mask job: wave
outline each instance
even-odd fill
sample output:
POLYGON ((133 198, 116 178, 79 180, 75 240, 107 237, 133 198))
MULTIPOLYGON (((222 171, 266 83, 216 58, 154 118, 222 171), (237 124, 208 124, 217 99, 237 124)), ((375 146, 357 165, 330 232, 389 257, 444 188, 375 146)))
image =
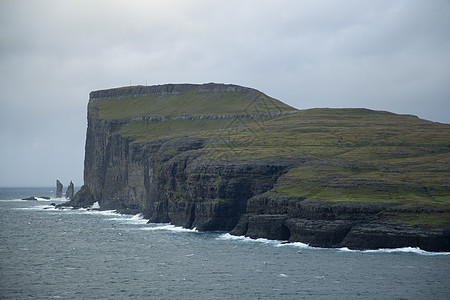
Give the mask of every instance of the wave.
POLYGON ((109 216, 123 216, 123 215, 114 210, 98 210, 87 208, 81 208, 79 209, 75 209, 75 211, 78 210, 78 211, 87 213, 91 214, 109 216))
POLYGON ((24 202, 27 200, 17 199, 0 199, 1 202, 24 202))
POLYGON ((36 200, 32 200, 14 199, 0 199, 1 202, 24 202, 24 203, 28 202, 32 203, 43 202, 56 202, 61 203, 67 201, 67 199, 57 198, 52 198, 48 199, 44 198, 36 197, 35 196, 36 200))
POLYGON ((310 244, 299 242, 291 242, 283 241, 279 243, 281 244, 276 245, 277 247, 290 246, 298 248, 307 249, 325 249, 323 248, 315 247, 308 245, 310 244))
POLYGON ((149 231, 155 231, 159 230, 177 232, 184 232, 197 233, 199 232, 196 228, 190 229, 179 226, 171 225, 173 224, 163 223, 151 223, 149 225, 151 226, 147 227, 143 227, 139 229, 149 231))
POLYGON ((48 205, 33 205, 35 206, 26 207, 22 207, 14 208, 12 209, 19 210, 25 210, 38 211, 50 209, 54 209, 54 206, 48 205))
POLYGON ((392 248, 383 248, 379 249, 361 250, 355 250, 344 247, 342 248, 341 248, 336 249, 343 252, 347 252, 368 253, 412 253, 422 255, 434 256, 435 255, 450 255, 450 252, 432 252, 423 250, 418 247, 414 247, 392 248))
POLYGON ((115 221, 117 221, 121 223, 126 224, 138 225, 147 224, 148 220, 146 219, 144 219, 143 214, 129 215, 120 214, 116 213, 113 218, 109 218, 108 220, 115 221))
MULTIPOLYGON (((91 214, 109 216, 116 216, 118 217, 126 215, 121 214, 114 210, 103 210, 88 208, 73 208, 69 207, 57 208, 53 205, 48 204, 44 205, 36 205, 29 207, 21 208, 17 208, 15 209, 32 210, 44 210, 54 212, 59 212, 67 214, 91 214)), ((130 219, 133 216, 127 215, 130 219)), ((37 203, 34 200, 33 203, 37 203)))
POLYGON ((61 201, 67 201, 66 199, 56 198, 52 198, 46 199, 48 198, 34 197, 38 200, 36 201, 46 202, 61 201))
MULTIPOLYGON (((57 208, 55 206, 51 205, 39 205, 37 206, 31 207, 28 209, 33 209, 38 208, 50 211, 65 213, 72 214, 84 214, 84 213, 101 215, 110 216, 122 216, 114 210, 100 210, 88 208, 73 208, 69 207, 57 208)), ((28 208, 23 208, 26 209, 28 208)))
POLYGON ((238 236, 232 235, 228 233, 223 233, 216 238, 219 240, 224 240, 239 241, 249 243, 259 243, 268 244, 276 246, 278 246, 282 245, 285 241, 275 240, 271 240, 263 238, 259 238, 255 239, 249 237, 243 236, 238 236))
POLYGON ((251 242, 268 244, 272 245, 276 247, 294 247, 302 249, 319 250, 328 250, 345 252, 360 253, 401 253, 411 253, 415 254, 428 256, 445 255, 450 255, 450 252, 432 252, 423 250, 417 247, 410 247, 381 249, 363 250, 356 250, 350 249, 346 247, 340 248, 327 248, 313 247, 308 244, 300 242, 292 242, 277 240, 270 240, 262 238, 254 239, 249 237, 241 236, 235 236, 228 233, 225 233, 220 235, 217 239, 222 240, 226 240, 246 242, 246 243, 251 242))
MULTIPOLYGON (((122 214, 114 210, 103 210, 97 209, 95 204, 88 208, 79 208, 75 209, 71 208, 56 208, 55 206, 46 204, 48 205, 35 205, 30 207, 20 208, 15 208, 21 210, 35 210, 39 211, 44 210, 54 212, 58 212, 66 214, 84 214, 99 215, 109 217, 107 220, 117 221, 124 224, 136 225, 140 225, 147 224, 148 220, 144 219, 143 214, 130 215, 126 214, 122 214)), ((33 203, 37 203, 34 200, 33 203)))
MULTIPOLYGON (((409 253, 428 256, 445 255, 450 255, 450 252, 432 252, 423 250, 418 247, 388 248, 365 250, 360 250, 350 249, 346 247, 338 248, 326 248, 314 247, 302 242, 291 242, 279 240, 271 240, 263 238, 254 239, 246 236, 236 236, 229 233, 222 233, 215 239, 227 241, 235 241, 247 243, 261 243, 271 245, 275 247, 294 247, 302 249, 329 250, 353 253, 367 253, 371 254, 382 253, 386 254, 399 253, 409 253)), ((149 225, 147 226, 138 228, 139 230, 154 231, 167 231, 183 233, 196 233, 200 232, 196 228, 190 229, 166 223, 147 223, 142 214, 130 215, 121 214, 114 210, 100 210, 95 208, 95 203, 91 208, 69 209, 63 209, 55 208, 54 206, 46 204, 47 205, 34 205, 30 207, 18 208, 14 208, 21 210, 40 210, 63 211, 66 213, 84 213, 108 216, 113 216, 107 220, 117 221, 128 224, 137 225, 149 225)), ((15 199, 7 201, 24 201, 26 200, 15 199)), ((46 200, 41 202, 48 202, 52 200, 46 200)))

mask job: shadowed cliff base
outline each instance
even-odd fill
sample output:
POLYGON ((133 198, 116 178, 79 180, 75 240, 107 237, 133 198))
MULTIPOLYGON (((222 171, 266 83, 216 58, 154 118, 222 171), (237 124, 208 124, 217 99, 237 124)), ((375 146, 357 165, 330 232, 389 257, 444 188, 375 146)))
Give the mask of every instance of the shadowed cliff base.
POLYGON ((231 85, 209 83, 202 85, 192 84, 130 87, 91 92, 89 104, 84 176, 85 185, 68 204, 75 207, 87 207, 98 201, 101 209, 114 209, 124 212, 141 212, 152 222, 166 222, 200 230, 225 230, 238 235, 303 242, 322 247, 347 247, 357 249, 387 248, 412 246, 431 251, 450 251, 450 125, 425 121, 414 116, 362 109, 312 109, 299 111, 254 89, 231 85))

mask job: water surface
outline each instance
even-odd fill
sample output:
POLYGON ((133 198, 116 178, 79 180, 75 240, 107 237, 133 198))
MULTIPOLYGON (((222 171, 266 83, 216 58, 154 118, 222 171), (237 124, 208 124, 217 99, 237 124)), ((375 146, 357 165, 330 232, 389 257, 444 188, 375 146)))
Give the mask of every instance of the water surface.
POLYGON ((237 299, 450 299, 450 253, 431 253, 412 248, 391 250, 365 251, 350 251, 346 249, 325 249, 313 248, 301 243, 284 244, 280 241, 254 240, 230 235, 222 232, 203 233, 166 224, 148 224, 139 216, 125 216, 114 213, 82 210, 56 210, 49 204, 58 200, 24 201, 17 199, 33 195, 40 196, 52 195, 51 189, 42 189, 29 194, 30 190, 18 191, 12 195, 9 189, 0 189, 0 206, 0 258, 1 276, 0 299, 237 299))

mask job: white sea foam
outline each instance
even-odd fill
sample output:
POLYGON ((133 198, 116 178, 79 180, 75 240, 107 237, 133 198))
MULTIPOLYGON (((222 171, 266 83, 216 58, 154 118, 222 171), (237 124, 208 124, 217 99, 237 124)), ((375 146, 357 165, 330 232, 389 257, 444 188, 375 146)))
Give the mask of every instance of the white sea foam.
POLYGON ((127 220, 127 223, 136 224, 147 224, 148 220, 143 217, 143 214, 137 214, 133 216, 127 220))
POLYGON ((259 238, 255 239, 248 237, 242 236, 238 236, 232 235, 228 233, 225 233, 218 236, 217 239, 222 240, 230 240, 246 242, 253 242, 258 243, 271 244, 277 246, 283 243, 283 241, 275 240, 270 240, 263 238, 259 238))
POLYGON ((65 201, 67 200, 59 198, 55 198, 45 199, 47 198, 34 197, 38 200, 36 201, 49 202, 57 202, 55 201, 60 202, 65 201))
POLYGON ((151 223, 149 227, 146 227, 140 228, 141 230, 154 231, 161 230, 165 231, 180 232, 199 232, 195 229, 197 228, 192 229, 188 229, 180 226, 177 226, 165 223, 151 223))
POLYGON ((222 240, 230 240, 246 242, 250 242, 267 244, 272 245, 276 247, 290 246, 303 248, 307 248, 314 249, 314 247, 312 247, 307 244, 306 244, 299 242, 290 242, 279 240, 271 240, 263 238, 258 238, 256 239, 244 236, 238 236, 232 235, 228 233, 225 233, 220 235, 217 239, 222 240))
POLYGON ((417 247, 413 247, 393 248, 371 249, 372 250, 353 250, 346 247, 345 247, 337 249, 343 252, 348 252, 369 253, 413 253, 421 255, 450 255, 450 252, 431 252, 423 250, 417 247))
POLYGON ((232 235, 228 233, 223 233, 225 234, 221 234, 217 239, 222 240, 240 240, 244 241, 248 239, 248 240, 252 240, 250 238, 243 236, 238 236, 232 235))
POLYGON ((83 213, 99 215, 108 216, 113 217, 107 220, 119 221, 124 223, 135 224, 146 224, 147 220, 143 218, 143 214, 129 215, 120 213, 115 210, 101 210, 98 202, 96 202, 88 208, 66 209, 62 209, 62 211, 67 212, 79 213, 83 213))
MULTIPOLYGON (((147 220, 143 218, 143 214, 131 215, 124 215, 119 213, 114 210, 91 210, 99 203, 95 203, 90 209, 83 208, 77 209, 57 209, 53 206, 48 204, 42 205, 34 205, 30 207, 14 208, 18 210, 43 210, 60 211, 68 213, 84 213, 95 214, 115 217, 108 220, 120 221, 124 223, 140 225, 147 224, 147 220)), ((226 233, 218 235, 217 239, 222 240, 230 240, 246 242, 252 242, 270 244, 276 247, 281 247, 285 246, 296 247, 304 249, 326 249, 324 248, 312 247, 305 243, 297 242, 289 242, 277 240, 270 240, 262 238, 254 239, 243 236, 237 236, 226 233)), ((437 255, 450 255, 450 252, 431 252, 423 250, 417 247, 391 248, 376 249, 370 250, 354 250, 346 247, 341 247, 343 248, 331 249, 343 252, 368 253, 412 253, 420 255, 432 256, 437 255)), ((196 228, 190 229, 166 223, 152 223, 148 226, 139 228, 140 230, 155 231, 159 230, 177 232, 197 232, 196 228)), ((44 199, 38 201, 48 202, 52 200, 60 201, 62 199, 44 199)), ((5 200, 8 201, 26 201, 19 199, 14 199, 12 200, 5 200)))
POLYGON ((108 216, 120 216, 122 215, 118 213, 114 210, 95 210, 80 208, 81 209, 76 209, 78 210, 89 213, 101 215, 108 216))
POLYGON ((5 202, 23 202, 26 200, 18 199, 0 199, 0 201, 5 202))
POLYGON ((91 207, 91 209, 100 209, 100 207, 98 201, 94 203, 91 207))
POLYGON ((40 208, 42 209, 54 211, 55 211, 66 214, 91 214, 95 215, 114 216, 122 216, 114 210, 93 210, 89 208, 76 208, 76 209, 69 207, 61 208, 57 208, 53 206, 47 205, 44 206, 40 208))
POLYGON ((318 249, 317 247, 313 247, 308 244, 300 242, 283 242, 275 246, 279 247, 286 246, 290 246, 300 248, 307 249, 305 248, 312 249, 318 249))
POLYGON ((423 250, 417 247, 392 248, 386 249, 382 249, 360 250, 355 250, 344 247, 335 249, 327 248, 322 248, 310 246, 307 244, 299 242, 295 242, 291 243, 282 243, 275 246, 291 246, 308 249, 320 249, 325 250, 323 249, 337 250, 343 252, 366 253, 413 253, 421 255, 450 255, 450 252, 431 252, 423 250))
POLYGON ((224 233, 217 237, 217 239, 222 240, 230 240, 246 242, 253 242, 271 244, 277 247, 295 247, 303 249, 328 250, 336 250, 344 252, 367 253, 413 253, 421 255, 427 255, 431 256, 436 255, 450 255, 450 252, 431 252, 423 250, 417 247, 408 247, 400 248, 384 249, 362 250, 353 250, 346 247, 335 249, 315 247, 309 245, 305 243, 299 242, 290 242, 275 240, 269 240, 260 238, 258 239, 253 239, 248 237, 242 236, 235 236, 228 233, 224 233))
MULTIPOLYGON (((20 210, 30 210, 39 211, 44 210, 48 211, 59 212, 67 214, 87 214, 100 215, 112 217, 108 219, 118 221, 129 224, 135 224, 137 225, 142 224, 146 224, 147 220, 143 218, 143 214, 131 215, 121 214, 114 210, 102 210, 96 209, 96 202, 94 205, 88 208, 76 208, 76 209, 68 207, 69 208, 56 208, 55 206, 47 204, 43 205, 35 205, 28 207, 14 208, 20 210)), ((36 204, 36 200, 31 203, 36 204)), ((24 202, 24 200, 16 200, 20 201, 24 202)))
POLYGON ((135 224, 133 225, 147 224, 148 219, 144 219, 142 214, 131 215, 127 215, 121 214, 116 213, 113 218, 109 218, 108 220, 116 221, 120 222, 124 224, 135 224))
POLYGON ((25 210, 38 211, 46 209, 54 209, 54 207, 49 205, 37 205, 29 207, 14 208, 17 210, 25 210))
POLYGON ((62 202, 64 201, 59 198, 52 198, 48 199, 44 198, 36 197, 35 196, 36 200, 32 200, 14 199, 0 199, 0 201, 9 202, 24 202, 24 203, 28 202, 32 203, 45 202, 62 202))

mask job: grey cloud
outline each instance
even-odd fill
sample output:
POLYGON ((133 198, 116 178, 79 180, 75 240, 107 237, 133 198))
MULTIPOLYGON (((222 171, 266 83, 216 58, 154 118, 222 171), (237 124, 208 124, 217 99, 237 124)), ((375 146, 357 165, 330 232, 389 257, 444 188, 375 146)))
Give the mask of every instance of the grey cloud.
POLYGON ((254 87, 297 108, 326 107, 364 107, 418 115, 422 118, 449 123, 450 89, 446 81, 450 76, 450 38, 447 31, 450 26, 450 3, 444 0, 426 1, 413 0, 375 1, 299 1, 291 0, 269 1, 232 0, 226 1, 192 0, 146 1, 35 1, 11 0, 0 2, 0 126, 0 137, 3 142, 0 152, 0 185, 52 185, 57 177, 81 185, 88 94, 92 90, 135 84, 152 84, 186 82, 228 82, 254 87))

